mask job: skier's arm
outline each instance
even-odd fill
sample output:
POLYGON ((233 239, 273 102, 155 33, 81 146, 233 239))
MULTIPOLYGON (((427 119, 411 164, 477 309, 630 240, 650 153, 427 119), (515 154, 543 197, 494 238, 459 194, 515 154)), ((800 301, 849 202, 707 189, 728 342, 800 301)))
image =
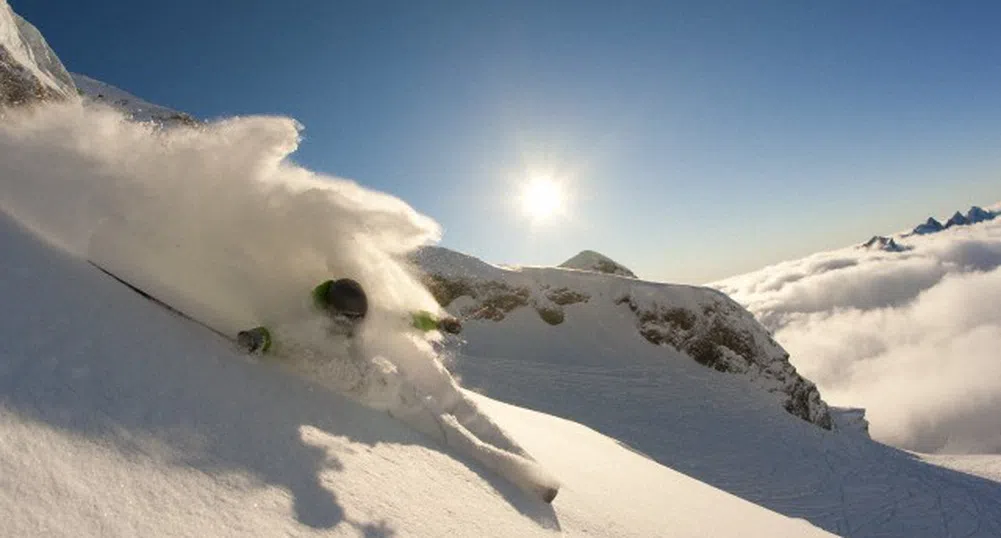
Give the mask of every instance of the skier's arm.
POLYGON ((461 324, 458 319, 451 317, 437 318, 429 312, 425 311, 419 311, 412 314, 412 326, 417 329, 423 332, 427 332, 437 330, 454 334, 460 333, 462 329, 461 324))

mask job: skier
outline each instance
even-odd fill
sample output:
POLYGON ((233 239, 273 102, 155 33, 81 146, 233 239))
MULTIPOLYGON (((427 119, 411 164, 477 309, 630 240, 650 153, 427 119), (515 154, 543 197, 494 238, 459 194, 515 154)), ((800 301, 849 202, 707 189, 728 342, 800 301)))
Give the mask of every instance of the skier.
MULTIPOLYGON (((368 300, 365 291, 357 281, 349 278, 343 278, 338 280, 326 280, 314 288, 311 295, 314 307, 331 318, 335 325, 336 331, 350 338, 353 334, 356 326, 366 317, 368 310, 368 300)), ((452 334, 461 333, 461 324, 458 319, 451 317, 437 318, 428 311, 413 312, 411 323, 414 328, 423 332, 438 330, 452 334)), ((238 333, 237 340, 239 347, 249 353, 258 352, 265 354, 270 351, 272 344, 271 331, 266 327, 261 326, 238 333)))

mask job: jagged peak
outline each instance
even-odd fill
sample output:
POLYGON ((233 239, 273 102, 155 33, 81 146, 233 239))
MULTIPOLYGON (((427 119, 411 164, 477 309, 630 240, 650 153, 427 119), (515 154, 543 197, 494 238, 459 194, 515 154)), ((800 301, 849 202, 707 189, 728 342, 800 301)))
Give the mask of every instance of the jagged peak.
POLYGON ((891 252, 899 252, 907 249, 906 248, 897 243, 893 238, 876 235, 858 247, 873 250, 881 250, 891 252))

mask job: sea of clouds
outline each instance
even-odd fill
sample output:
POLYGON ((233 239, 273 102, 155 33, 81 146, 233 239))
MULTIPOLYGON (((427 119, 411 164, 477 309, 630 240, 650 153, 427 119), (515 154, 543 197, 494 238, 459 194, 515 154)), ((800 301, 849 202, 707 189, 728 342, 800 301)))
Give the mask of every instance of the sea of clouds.
POLYGON ((892 252, 855 247, 820 253, 712 284, 751 310, 787 350, 799 372, 816 383, 825 399, 831 404, 866 408, 872 437, 895 446, 923 452, 964 453, 1001 453, 1001 232, 1001 218, 973 225, 954 227, 932 235, 895 237, 905 251, 892 252))

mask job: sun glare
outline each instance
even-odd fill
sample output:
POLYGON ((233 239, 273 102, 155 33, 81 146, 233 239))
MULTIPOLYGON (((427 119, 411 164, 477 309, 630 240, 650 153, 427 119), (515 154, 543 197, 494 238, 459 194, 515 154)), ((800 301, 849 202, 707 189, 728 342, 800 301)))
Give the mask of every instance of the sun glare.
POLYGON ((521 201, 523 212, 534 220, 542 220, 554 215, 562 210, 564 201, 564 194, 560 185, 549 177, 535 177, 525 184, 521 193, 521 201))

